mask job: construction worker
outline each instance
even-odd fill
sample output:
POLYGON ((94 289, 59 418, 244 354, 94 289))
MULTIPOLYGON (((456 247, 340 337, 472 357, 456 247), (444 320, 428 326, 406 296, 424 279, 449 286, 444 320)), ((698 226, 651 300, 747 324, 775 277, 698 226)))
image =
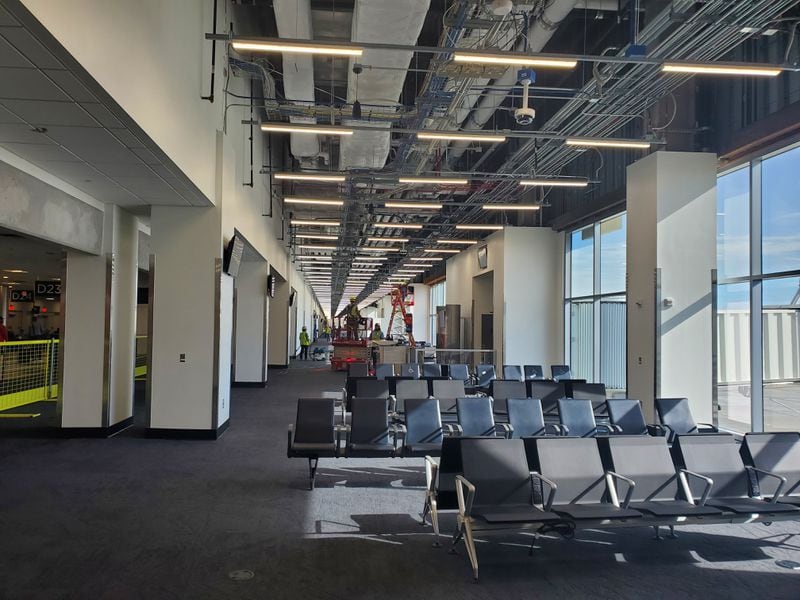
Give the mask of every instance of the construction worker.
POLYGON ((308 360, 308 352, 310 344, 310 339, 307 330, 306 326, 303 326, 299 337, 300 341, 301 350, 300 351, 300 360, 308 360))
POLYGON ((360 318, 360 312, 356 303, 357 298, 354 296, 350 298, 350 303, 345 310, 346 325, 348 332, 348 337, 353 340, 358 339, 358 329, 360 318))
POLYGON ((384 340, 384 335, 381 329, 379 324, 375 324, 373 331, 371 335, 371 340, 374 341, 384 340))

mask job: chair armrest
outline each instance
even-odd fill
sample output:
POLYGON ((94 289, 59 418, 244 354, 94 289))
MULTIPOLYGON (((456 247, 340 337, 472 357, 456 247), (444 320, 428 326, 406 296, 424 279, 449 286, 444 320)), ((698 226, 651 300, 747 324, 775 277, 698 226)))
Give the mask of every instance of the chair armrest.
POLYGON ((595 428, 595 432, 600 432, 600 430, 604 430, 605 434, 612 435, 616 432, 613 425, 607 424, 596 424, 595 428))
POLYGON ((405 426, 401 424, 393 424, 390 428, 392 434, 395 451, 398 449, 398 440, 402 439, 404 444, 407 431, 405 426))
POLYGON ((425 455, 425 462, 426 488, 428 493, 435 494, 435 488, 439 467, 439 466, 431 456, 425 455))
POLYGON ((646 426, 649 435, 656 437, 661 437, 665 436, 667 432, 663 426, 659 424, 651 424, 646 426))
POLYGON ((505 423, 495 423, 495 431, 497 432, 500 430, 502 433, 504 438, 508 439, 512 437, 511 436, 513 431, 513 427, 509 424, 505 423))
POLYGON ((456 485, 456 492, 460 515, 464 518, 469 518, 471 511, 476 489, 474 485, 469 482, 463 475, 457 475, 455 479, 456 485), (465 487, 467 490, 467 494, 465 498, 464 491, 465 487))
POLYGON ((625 482, 628 485, 626 495, 621 508, 627 508, 631 500, 633 492, 635 488, 635 481, 618 473, 608 470, 606 473, 607 484, 611 493, 612 491, 612 502, 617 506, 619 506, 619 501, 615 482, 616 480, 625 482))
POLYGON ((562 435, 567 436, 569 435, 569 428, 567 425, 561 424, 559 426, 562 431, 562 435))
POLYGON ((451 433, 456 433, 459 437, 463 432, 463 428, 457 423, 449 423, 451 424, 447 424, 451 429, 451 433))
POLYGON ((342 425, 335 426, 334 430, 335 430, 336 437, 337 451, 341 445, 341 441, 344 433, 345 446, 349 443, 350 433, 351 429, 349 425, 343 423, 342 425))
POLYGON ((552 423, 545 423, 545 424, 543 429, 546 435, 548 431, 548 427, 552 428, 553 433, 558 436, 563 435, 562 432, 560 425, 552 423))
POLYGON ((718 428, 715 426, 711 424, 705 423, 697 423, 697 429, 698 431, 702 428, 710 430, 714 432, 718 432, 718 428))
POLYGON ((549 491, 547 500, 545 501, 544 510, 550 512, 556 493, 558 487, 556 483, 537 472, 531 470, 530 475, 532 483, 535 478, 539 480, 548 486, 549 491))
POLYGON ((766 476, 775 478, 779 480, 779 484, 770 502, 772 503, 776 503, 780 497, 783 490, 787 482, 787 478, 785 477, 769 471, 751 466, 746 466, 746 469, 749 471, 761 474, 766 476))
POLYGON ((388 405, 389 407, 389 412, 392 413, 396 413, 397 400, 396 395, 389 395, 388 399, 389 401, 388 405))
POLYGON ((704 506, 712 488, 713 484, 713 479, 686 469, 679 469, 679 477, 681 481, 687 501, 694 503, 694 498, 685 476, 690 476, 702 481, 706 484, 700 500, 699 506, 704 506))

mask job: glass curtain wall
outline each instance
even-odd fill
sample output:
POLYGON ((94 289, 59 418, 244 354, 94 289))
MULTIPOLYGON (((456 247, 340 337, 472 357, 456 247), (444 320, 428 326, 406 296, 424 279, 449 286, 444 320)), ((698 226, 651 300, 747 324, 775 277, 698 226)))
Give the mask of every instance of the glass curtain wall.
POLYGON ((800 236, 797 232, 800 225, 800 179, 796 176, 800 167, 800 146, 755 159, 742 167, 718 177, 717 239, 718 283, 716 288, 717 302, 717 394, 720 426, 736 431, 780 431, 800 429, 800 236))
POLYGON ((609 390, 624 391, 626 383, 626 214, 622 213, 568 233, 566 237, 565 283, 566 341, 567 357, 574 377, 604 383, 609 390))

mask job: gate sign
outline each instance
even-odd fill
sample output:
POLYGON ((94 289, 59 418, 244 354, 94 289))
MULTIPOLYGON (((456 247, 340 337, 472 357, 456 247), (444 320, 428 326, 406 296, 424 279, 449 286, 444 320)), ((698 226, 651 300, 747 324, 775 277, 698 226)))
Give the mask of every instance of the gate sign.
POLYGON ((60 298, 61 292, 61 282, 57 280, 51 281, 35 281, 35 293, 37 297, 52 298, 60 298))
POLYGON ((27 290, 18 289, 10 291, 10 302, 33 302, 34 298, 33 290, 27 290))

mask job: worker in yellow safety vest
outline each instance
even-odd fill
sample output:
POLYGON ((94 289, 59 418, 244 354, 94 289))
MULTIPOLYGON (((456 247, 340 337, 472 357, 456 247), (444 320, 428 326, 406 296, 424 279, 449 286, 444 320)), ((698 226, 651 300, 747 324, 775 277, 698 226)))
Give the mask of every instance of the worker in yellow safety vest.
POLYGON ((358 339, 358 329, 360 318, 360 312, 356 303, 357 298, 354 296, 350 298, 350 304, 346 307, 345 312, 346 325, 348 333, 348 337, 351 339, 358 339))

